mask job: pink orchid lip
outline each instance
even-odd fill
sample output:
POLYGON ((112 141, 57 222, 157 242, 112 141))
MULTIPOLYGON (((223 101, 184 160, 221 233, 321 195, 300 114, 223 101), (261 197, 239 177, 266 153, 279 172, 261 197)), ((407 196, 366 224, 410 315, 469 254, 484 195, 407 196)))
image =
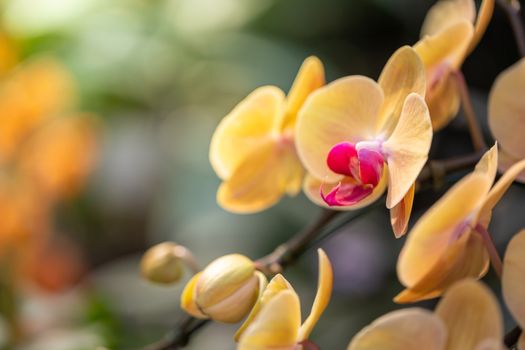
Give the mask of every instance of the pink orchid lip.
POLYGON ((326 203, 330 206, 345 206, 354 205, 372 193, 373 189, 377 186, 381 178, 384 162, 384 158, 379 150, 381 145, 377 142, 366 142, 358 143, 357 146, 349 142, 341 142, 332 147, 327 157, 327 164, 330 170, 338 174, 343 175, 350 181, 342 181, 336 186, 325 196, 321 188, 321 196, 326 203))

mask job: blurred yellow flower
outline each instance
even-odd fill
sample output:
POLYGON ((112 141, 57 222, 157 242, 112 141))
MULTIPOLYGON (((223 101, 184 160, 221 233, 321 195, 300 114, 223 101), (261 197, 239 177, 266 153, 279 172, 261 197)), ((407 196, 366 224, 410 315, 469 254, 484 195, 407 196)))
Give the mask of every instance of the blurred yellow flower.
POLYGON ((249 213, 263 210, 277 203, 284 194, 295 195, 300 190, 304 171, 296 153, 294 142, 294 131, 297 112, 311 92, 324 85, 324 69, 320 60, 315 57, 309 57, 304 62, 287 97, 278 87, 266 86, 256 89, 240 103, 221 121, 212 138, 210 148, 210 161, 216 173, 223 181, 217 193, 218 203, 227 210, 239 213, 249 213))
MULTIPOLYGON (((523 141, 523 130, 525 130, 525 101, 523 97, 525 93, 525 59, 522 59, 504 71, 497 77, 489 95, 488 110, 488 118, 489 126, 493 136, 498 142, 500 146, 499 155, 499 167, 500 171, 504 171, 518 161, 525 158, 525 144, 523 141)), ((525 172, 522 172, 516 179, 525 184, 525 172)))
MULTIPOLYGON (((502 287, 503 297, 512 315, 522 330, 525 329, 525 278, 525 230, 522 230, 514 236, 508 245, 504 259, 502 281, 502 287)), ((522 334, 518 342, 518 349, 525 349, 525 333, 522 334)))
POLYGON ((396 302, 404 303, 437 297, 447 288, 457 280, 467 277, 479 278, 487 272, 489 257, 482 235, 487 233, 493 209, 517 176, 525 167, 525 159, 514 165, 493 185, 495 179, 497 166, 497 146, 495 145, 485 154, 476 167, 475 171, 458 182, 431 208, 419 220, 409 234, 406 242, 400 254, 397 266, 398 277, 406 289, 395 298, 396 302))
POLYGON ((365 76, 351 76, 339 79, 312 93, 299 113, 296 132, 296 144, 299 155, 309 174, 305 180, 304 191, 310 199, 319 205, 345 210, 352 210, 366 206, 378 199, 388 186, 386 206, 391 209, 393 225, 396 236, 400 236, 405 232, 412 205, 414 182, 427 159, 432 137, 432 129, 427 107, 423 97, 425 93, 425 73, 423 65, 416 52, 406 45, 395 52, 385 66, 377 83, 365 76))
POLYGON ((307 341, 312 330, 327 306, 331 297, 333 282, 333 273, 331 263, 323 250, 319 248, 319 276, 317 293, 308 317, 301 326, 301 314, 300 301, 298 296, 289 283, 282 275, 276 275, 270 282, 245 322, 234 337, 239 341, 237 350, 270 350, 274 349, 289 350, 297 349, 298 344, 307 341))
POLYGON ((421 35, 422 39, 413 46, 420 56, 425 66, 427 77, 427 84, 426 101, 428 105, 432 121, 433 129, 437 131, 445 126, 457 115, 460 105, 460 89, 457 79, 454 75, 458 72, 467 56, 477 45, 484 33, 492 16, 494 5, 494 0, 483 0, 476 20, 476 9, 474 0, 439 0, 429 11, 422 27, 421 35))
POLYGON ((370 325, 362 330, 354 337, 349 345, 347 350, 417 350, 421 349, 436 350, 500 350, 504 348, 501 340, 503 336, 503 321, 501 311, 496 298, 490 290, 478 281, 467 279, 456 283, 448 290, 438 304, 434 313, 420 308, 411 308, 394 311, 379 318, 370 325))
POLYGON ((198 318, 210 318, 216 321, 228 323, 236 323, 248 314, 256 302, 258 297, 267 284, 266 278, 260 271, 256 271, 254 262, 245 256, 238 254, 231 254, 220 257, 209 264, 203 271, 196 274, 187 284, 181 296, 181 308, 191 315, 198 318))

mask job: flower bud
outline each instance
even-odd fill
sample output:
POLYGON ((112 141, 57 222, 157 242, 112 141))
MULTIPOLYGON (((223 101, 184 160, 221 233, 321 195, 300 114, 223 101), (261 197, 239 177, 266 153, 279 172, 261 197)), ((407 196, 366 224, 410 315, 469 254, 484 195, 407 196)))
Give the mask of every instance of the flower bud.
POLYGON ((181 307, 187 312, 195 317, 208 318, 227 323, 236 323, 249 313, 256 301, 260 292, 266 286, 266 279, 263 274, 255 269, 254 262, 245 256, 237 254, 231 254, 219 258, 210 263, 203 271, 195 275, 188 283, 181 297, 181 307))
POLYGON ((179 281, 183 273, 183 264, 180 255, 178 251, 180 246, 173 242, 165 242, 156 245, 147 250, 143 256, 141 262, 141 268, 142 276, 149 281, 161 284, 171 284, 179 281))

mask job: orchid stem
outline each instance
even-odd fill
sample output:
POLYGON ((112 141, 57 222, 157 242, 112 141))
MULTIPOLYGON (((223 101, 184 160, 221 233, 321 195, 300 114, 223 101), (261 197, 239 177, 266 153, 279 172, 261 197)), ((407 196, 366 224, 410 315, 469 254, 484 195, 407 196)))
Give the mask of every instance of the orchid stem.
POLYGON ((496 274, 501 281, 503 266, 501 258, 498 253, 493 240, 490 234, 486 228, 479 224, 476 224, 475 230, 479 233, 483 240, 488 251, 492 267, 496 274))
POLYGON ((487 146, 484 139, 482 131, 479 125, 477 117, 475 113, 471 98, 468 87, 466 83, 465 79, 461 71, 457 71, 452 74, 456 79, 458 85, 462 103, 462 106, 467 123, 473 146, 476 151, 481 151, 487 149, 487 146))
POLYGON ((517 0, 497 0, 498 5, 504 10, 506 14, 513 32, 518 50, 521 57, 525 57, 525 33, 522 15, 520 2, 517 0))

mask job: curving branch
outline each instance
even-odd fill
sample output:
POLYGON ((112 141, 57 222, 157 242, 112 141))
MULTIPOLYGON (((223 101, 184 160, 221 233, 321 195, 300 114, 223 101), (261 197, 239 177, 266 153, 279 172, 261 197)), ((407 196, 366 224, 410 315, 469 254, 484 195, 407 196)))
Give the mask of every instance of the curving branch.
POLYGON ((504 10, 506 14, 514 34, 515 39, 518 50, 521 57, 525 57, 525 32, 520 2, 517 0, 497 0, 498 5, 504 10))

